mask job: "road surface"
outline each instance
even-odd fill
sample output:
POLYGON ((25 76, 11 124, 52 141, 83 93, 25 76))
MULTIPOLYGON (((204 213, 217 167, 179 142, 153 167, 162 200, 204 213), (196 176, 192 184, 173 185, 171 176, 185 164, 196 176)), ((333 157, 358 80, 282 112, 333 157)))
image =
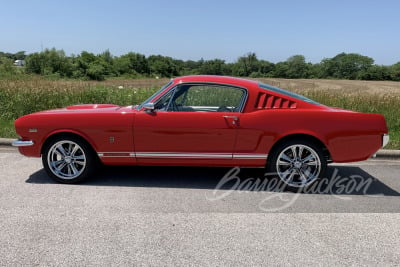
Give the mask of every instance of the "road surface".
POLYGON ((262 171, 255 169, 153 167, 104 167, 97 176, 82 184, 76 185, 66 185, 53 182, 42 169, 40 159, 22 157, 12 148, 2 148, 0 154, 0 266, 33 265, 166 265, 173 266, 202 265, 207 266, 238 265, 397 265, 400 261, 400 161, 371 160, 353 164, 339 164, 330 166, 327 175, 332 183, 321 184, 304 193, 280 192, 279 187, 269 180, 264 179, 262 171))

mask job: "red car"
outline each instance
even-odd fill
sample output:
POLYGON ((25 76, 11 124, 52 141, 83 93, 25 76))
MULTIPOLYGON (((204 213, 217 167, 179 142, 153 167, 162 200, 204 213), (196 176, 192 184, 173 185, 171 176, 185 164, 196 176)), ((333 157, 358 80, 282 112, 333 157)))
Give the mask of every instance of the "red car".
POLYGON ((328 162, 348 162, 366 160, 389 142, 388 131, 384 117, 379 114, 368 114, 328 107, 301 96, 282 89, 254 81, 230 77, 214 76, 187 76, 173 79, 152 96, 141 104, 134 106, 120 106, 109 104, 95 104, 70 106, 65 108, 38 112, 21 117, 15 121, 16 131, 21 138, 13 143, 23 155, 31 157, 42 157, 43 165, 48 174, 58 182, 71 183, 81 181, 91 175, 96 168, 96 163, 100 162, 106 165, 153 165, 266 167, 269 172, 275 173, 288 187, 299 188, 307 186, 323 176, 328 162))

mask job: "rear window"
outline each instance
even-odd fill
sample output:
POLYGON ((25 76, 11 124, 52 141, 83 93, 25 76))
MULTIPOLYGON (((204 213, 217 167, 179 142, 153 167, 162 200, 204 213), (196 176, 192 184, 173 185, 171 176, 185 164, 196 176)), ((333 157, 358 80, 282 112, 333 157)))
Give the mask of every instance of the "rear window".
POLYGON ((280 88, 265 84, 261 83, 259 83, 259 87, 262 89, 268 90, 284 95, 298 99, 312 104, 319 105, 321 104, 315 101, 298 94, 291 92, 285 90, 280 88))

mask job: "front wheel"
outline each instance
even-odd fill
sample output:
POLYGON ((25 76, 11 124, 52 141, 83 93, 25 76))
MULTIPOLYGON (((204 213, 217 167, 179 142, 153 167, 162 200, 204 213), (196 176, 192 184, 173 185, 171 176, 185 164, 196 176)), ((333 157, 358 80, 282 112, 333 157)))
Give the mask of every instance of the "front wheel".
POLYGON ((281 181, 285 183, 288 189, 293 190, 299 190, 305 188, 313 183, 323 176, 327 166, 327 162, 320 147, 309 141, 305 140, 291 140, 278 145, 271 153, 267 165, 267 171, 272 174, 278 177, 281 181))
POLYGON ((55 181, 63 183, 74 183, 79 182, 87 178, 91 174, 92 174, 95 168, 96 159, 90 146, 85 142, 75 137, 70 136, 68 137, 58 137, 49 142, 44 149, 44 152, 42 156, 42 160, 44 168, 50 177, 52 177, 55 181))

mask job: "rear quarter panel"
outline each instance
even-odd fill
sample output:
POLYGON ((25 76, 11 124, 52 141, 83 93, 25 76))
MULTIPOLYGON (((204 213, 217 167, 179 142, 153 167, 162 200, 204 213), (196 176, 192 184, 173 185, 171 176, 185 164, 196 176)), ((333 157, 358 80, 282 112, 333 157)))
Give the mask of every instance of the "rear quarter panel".
POLYGON ((236 148, 237 152, 246 152, 253 149, 258 153, 262 153, 263 148, 269 152, 274 144, 283 137, 296 134, 304 134, 312 136, 318 139, 326 146, 330 153, 331 159, 336 162, 345 162, 365 160, 375 153, 382 145, 382 135, 388 132, 385 121, 382 115, 376 114, 369 114, 323 108, 319 109, 273 109, 256 111, 243 114, 240 121, 240 129, 236 148))

